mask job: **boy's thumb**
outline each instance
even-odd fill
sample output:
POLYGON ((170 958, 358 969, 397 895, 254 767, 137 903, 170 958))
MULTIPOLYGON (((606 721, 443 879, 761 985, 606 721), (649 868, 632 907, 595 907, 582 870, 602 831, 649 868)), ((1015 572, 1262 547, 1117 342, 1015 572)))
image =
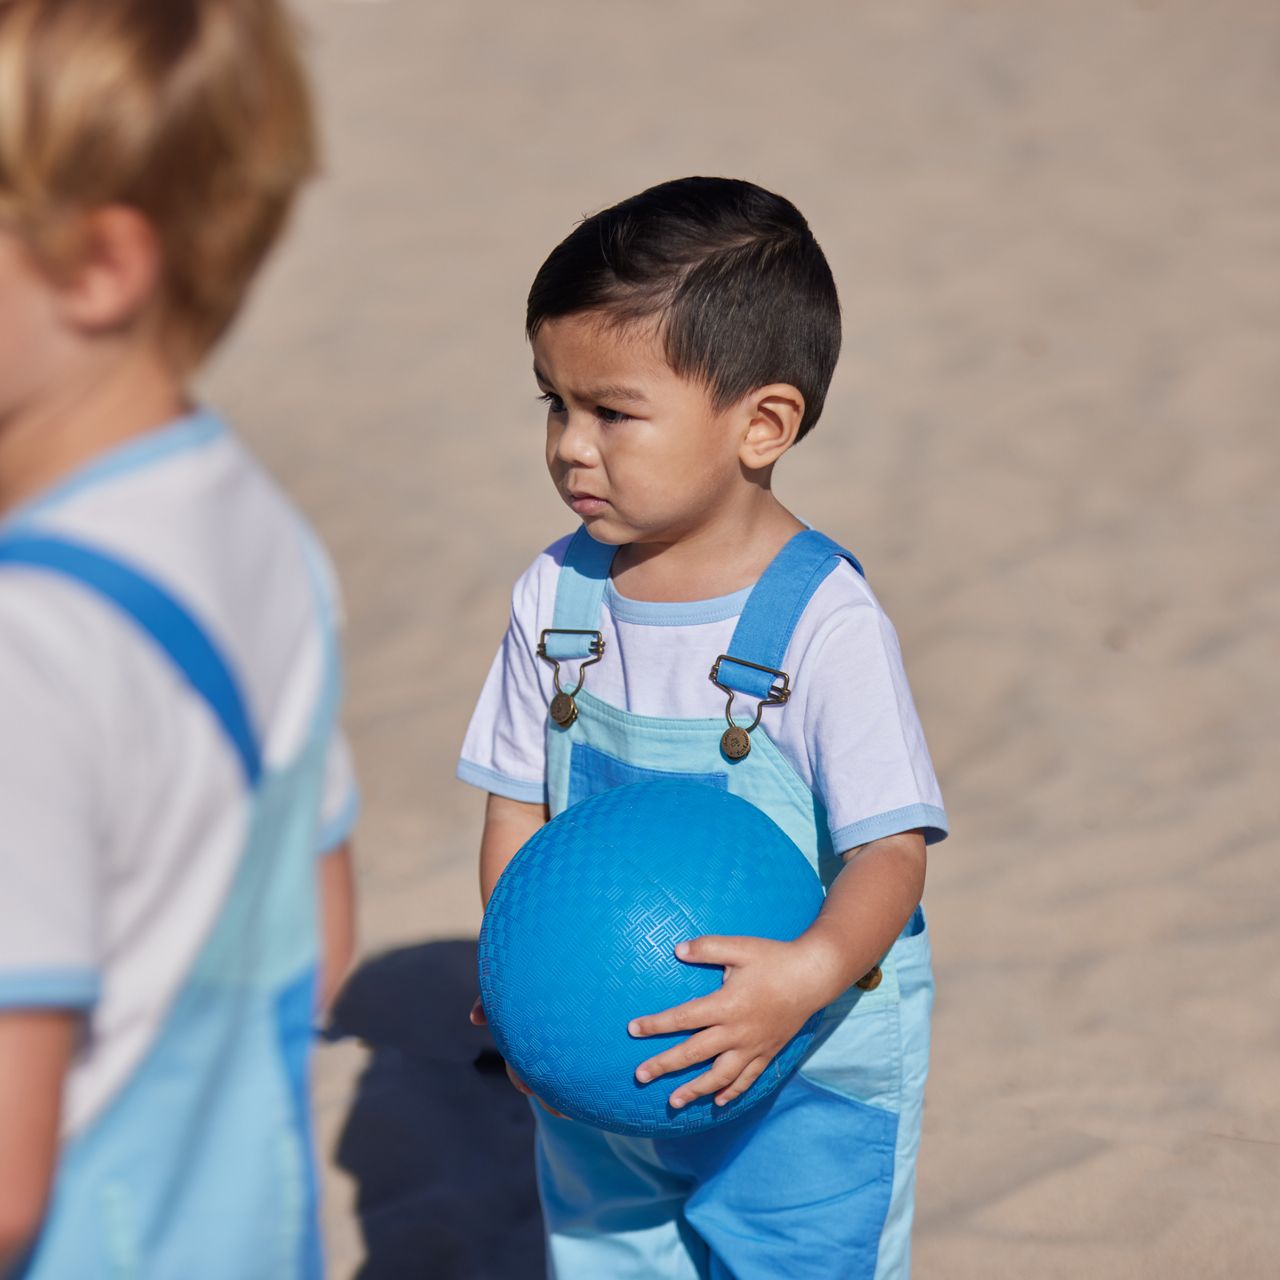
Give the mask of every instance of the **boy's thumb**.
POLYGON ((676 954, 679 959, 687 963, 728 967, 740 962, 742 957, 742 950, 739 937, 708 935, 679 943, 676 948, 676 954))

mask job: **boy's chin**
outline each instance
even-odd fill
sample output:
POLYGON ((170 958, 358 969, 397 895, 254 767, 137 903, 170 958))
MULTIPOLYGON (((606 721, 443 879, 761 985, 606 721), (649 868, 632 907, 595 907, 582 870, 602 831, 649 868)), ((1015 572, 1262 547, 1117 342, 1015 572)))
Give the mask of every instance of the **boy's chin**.
POLYGON ((592 501, 589 506, 566 499, 566 504, 594 540, 603 544, 619 546, 636 540, 637 533, 617 512, 611 504, 600 500, 592 501))
POLYGON ((621 546, 636 540, 636 533, 620 521, 608 515, 586 516, 580 517, 588 534, 596 541, 606 545, 621 546))

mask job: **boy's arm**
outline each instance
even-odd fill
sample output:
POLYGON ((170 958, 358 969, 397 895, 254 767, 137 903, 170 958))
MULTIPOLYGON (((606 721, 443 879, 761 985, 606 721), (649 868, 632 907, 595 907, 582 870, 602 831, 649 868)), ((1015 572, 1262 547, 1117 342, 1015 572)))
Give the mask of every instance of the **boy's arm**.
POLYGON ((722 1105, 744 1093, 806 1021, 874 967, 888 951, 922 898, 926 865, 925 841, 919 830, 882 838, 844 854, 846 865, 833 884, 816 922, 793 943, 748 937, 702 937, 678 944, 676 954, 684 962, 725 967, 724 983, 718 992, 657 1014, 638 1018, 629 1025, 630 1034, 641 1037, 683 1031, 698 1032, 682 1043, 640 1065, 636 1077, 642 1082, 715 1058, 707 1072, 673 1092, 671 1102, 676 1108, 713 1091, 722 1105))
POLYGON ((11 1010, 0 1012, 0 1276, 6 1276, 33 1240, 43 1219, 57 1161, 62 1093, 80 1025, 80 1015, 62 1010, 11 1010))
POLYGON ((822 1000, 817 1007, 823 1007, 873 969, 889 951, 922 899, 928 856, 922 832, 910 831, 881 839, 844 853, 845 866, 833 884, 818 918, 800 941, 813 950, 816 963, 824 965, 837 984, 829 999, 822 1000))
POLYGON ((487 798, 480 857, 480 883, 482 902, 486 907, 494 887, 505 868, 525 842, 550 819, 547 804, 520 801, 490 793, 487 798))
POLYGON ((320 912, 322 948, 319 1000, 321 1014, 328 1011, 350 971, 355 954, 356 938, 355 892, 350 841, 344 842, 318 859, 316 872, 320 912))
MULTIPOLYGON (((550 819, 547 805, 518 801, 490 793, 487 800, 480 855, 480 887, 483 906, 487 906, 495 885, 508 864, 527 840, 550 819)), ((469 1015, 473 1025, 484 1025, 486 1020, 481 1000, 478 996, 469 1015)), ((532 1091, 512 1070, 508 1064, 507 1071, 512 1084, 525 1096, 533 1096, 532 1091)))

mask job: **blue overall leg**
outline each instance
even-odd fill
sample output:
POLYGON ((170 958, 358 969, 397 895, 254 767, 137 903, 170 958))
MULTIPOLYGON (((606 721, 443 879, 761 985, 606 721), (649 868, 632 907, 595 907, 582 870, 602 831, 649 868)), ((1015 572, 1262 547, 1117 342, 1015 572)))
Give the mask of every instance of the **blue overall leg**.
POLYGON ((534 1102, 538 1133, 537 1162, 539 1192, 549 1229, 548 1272, 554 1278, 595 1276, 618 1280, 710 1280, 710 1249, 685 1218, 685 1205, 695 1185, 692 1173, 674 1171, 664 1160, 652 1140, 623 1137, 552 1115, 534 1102))

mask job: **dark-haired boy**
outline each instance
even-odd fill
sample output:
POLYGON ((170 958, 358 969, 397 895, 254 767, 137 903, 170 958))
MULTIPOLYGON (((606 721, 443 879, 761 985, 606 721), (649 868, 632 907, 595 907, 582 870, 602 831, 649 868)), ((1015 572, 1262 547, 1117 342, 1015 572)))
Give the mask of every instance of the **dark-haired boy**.
POLYGON ((540 1181, 553 1274, 561 1280, 710 1277, 869 1280, 906 1276, 932 986, 921 900, 927 843, 943 838, 947 822, 892 630, 851 555, 791 515, 771 493, 772 467, 817 421, 839 349, 839 306, 829 268, 804 219, 788 201, 746 182, 696 177, 660 185, 584 221, 544 262, 530 292, 527 322, 539 388, 548 408, 547 461, 555 485, 584 527, 541 554, 515 587, 510 625, 467 734, 458 774, 490 792, 480 858, 484 899, 517 849, 550 816, 602 789, 657 775, 691 775, 744 796, 771 815, 810 857, 829 893, 817 922, 796 942, 707 937, 681 942, 680 959, 726 969, 717 994, 665 1012, 638 1010, 631 1034, 692 1033, 638 1069, 641 1085, 700 1062, 708 1069, 673 1092, 672 1107, 722 1105, 745 1093, 805 1020, 826 1008, 816 1048, 768 1105, 708 1132, 661 1141, 620 1137, 538 1109, 540 1181))

